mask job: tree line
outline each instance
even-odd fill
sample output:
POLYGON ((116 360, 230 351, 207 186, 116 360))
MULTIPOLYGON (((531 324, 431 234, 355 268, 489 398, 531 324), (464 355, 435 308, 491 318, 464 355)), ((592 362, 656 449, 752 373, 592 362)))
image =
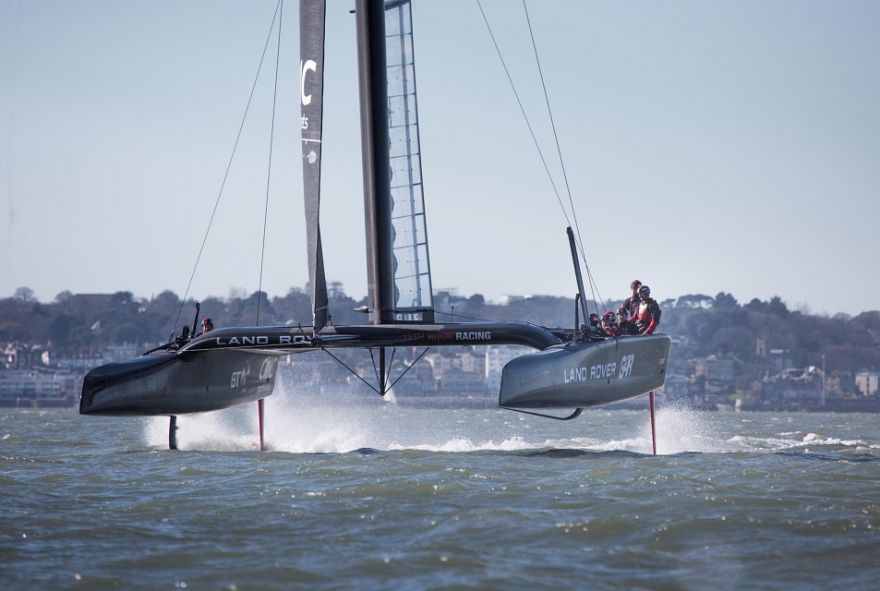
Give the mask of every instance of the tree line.
MULTIPOLYGON (((744 364, 758 364, 763 351, 785 349, 795 366, 825 365, 829 373, 880 369, 880 311, 867 311, 854 316, 842 314, 827 316, 792 310, 777 296, 765 302, 756 298, 742 305, 731 295, 723 292, 716 295, 690 294, 661 302, 662 316, 659 331, 673 336, 673 361, 677 364, 712 355, 731 356, 744 364)), ((111 294, 76 294, 66 291, 58 294, 52 302, 39 302, 29 288, 19 288, 12 297, 0 298, 0 342, 47 344, 57 351, 79 351, 132 342, 145 347, 167 341, 183 325, 192 323, 195 301, 184 302, 169 289, 149 298, 137 297, 125 290, 111 294)), ((438 321, 497 320, 521 320, 551 327, 574 327, 575 305, 572 297, 536 296, 512 300, 503 305, 487 302, 481 294, 462 296, 443 291, 433 296, 438 321)), ((258 324, 312 324, 309 286, 291 288, 286 295, 270 297, 264 292, 205 298, 201 302, 202 317, 211 317, 216 327, 251 325, 258 324)), ((331 322, 338 324, 368 323, 368 316, 356 309, 367 305, 366 298, 355 299, 346 294, 341 283, 329 284, 331 322)), ((603 305, 590 302, 591 309, 616 310, 620 302, 612 299, 603 305)))

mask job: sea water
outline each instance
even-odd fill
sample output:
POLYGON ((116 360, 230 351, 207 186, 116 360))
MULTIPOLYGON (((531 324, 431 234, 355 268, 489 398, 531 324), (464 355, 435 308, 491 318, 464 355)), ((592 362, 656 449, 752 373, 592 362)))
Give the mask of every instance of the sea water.
POLYGON ((492 409, 438 409, 392 404, 360 404, 341 396, 332 403, 277 393, 266 401, 266 452, 257 451, 256 407, 179 418, 179 451, 166 450, 168 419, 81 417, 73 410, 5 410, 0 413, 0 589, 634 589, 880 589, 880 439, 876 415, 836 414, 702 413, 679 407, 663 406, 657 414, 657 457, 652 455, 648 412, 594 409, 567 423, 492 409))

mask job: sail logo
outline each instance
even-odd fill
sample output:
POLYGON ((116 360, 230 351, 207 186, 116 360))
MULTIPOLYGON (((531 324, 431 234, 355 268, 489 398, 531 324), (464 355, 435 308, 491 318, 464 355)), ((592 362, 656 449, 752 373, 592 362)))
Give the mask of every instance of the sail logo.
POLYGON ((618 377, 620 379, 626 378, 631 376, 632 370, 634 364, 635 356, 634 354, 630 354, 622 357, 620 364, 620 371, 618 377))
POLYGON ((316 72, 317 64, 314 60, 301 61, 301 101, 303 106, 308 106, 311 102, 312 98, 311 94, 306 94, 305 88, 306 82, 306 75, 309 71, 316 72))

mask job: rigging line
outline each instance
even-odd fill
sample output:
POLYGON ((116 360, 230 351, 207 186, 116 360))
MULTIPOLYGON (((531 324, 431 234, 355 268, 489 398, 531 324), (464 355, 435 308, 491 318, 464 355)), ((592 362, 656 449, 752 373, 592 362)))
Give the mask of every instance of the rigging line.
POLYGON ((497 53, 517 102, 534 144, 537 150, 552 187, 567 223, 571 225, 567 210, 564 205, 549 168, 524 107, 503 56, 480 0, 476 0, 477 5, 482 15, 483 20, 497 53))
POLYGON ((522 0, 525 15, 532 45, 545 99, 548 115, 553 133, 558 156, 564 179, 566 189, 577 235, 577 246, 587 272, 587 276, 593 301, 598 313, 600 304, 601 303, 603 310, 607 311, 604 300, 599 292, 598 283, 591 271, 587 259, 573 197, 561 148, 545 80, 530 18, 525 0, 522 0))
POLYGON ((260 326, 260 311, 262 296, 262 285, 268 214, 274 141, 275 121, 277 98, 277 87, 280 57, 281 36, 283 20, 283 0, 279 0, 279 11, 275 74, 273 92, 272 114, 271 121, 269 149, 264 216, 259 275, 257 298, 256 325, 260 326))
POLYGON ((522 0, 523 7, 528 27, 534 55, 541 82, 549 119, 551 126, 567 193, 577 235, 579 248, 587 273, 592 295, 595 302, 601 302, 604 311, 605 306, 598 289, 598 284, 594 284, 594 280, 587 261, 578 219, 571 189, 557 131, 541 63, 527 6, 526 0, 522 0))
POLYGON ((361 376, 354 370, 345 363, 338 357, 332 353, 327 349, 322 347, 321 350, 330 356, 340 365, 346 369, 355 377, 368 386, 368 387, 381 396, 382 394, 381 392, 361 376))
MULTIPOLYGON (((554 181, 547 162, 526 112, 503 56, 480 0, 475 0, 481 13, 483 20, 494 46, 518 105, 545 170, 547 176, 567 224, 571 226, 573 225, 554 181)), ((595 281, 586 261, 582 241, 578 246, 587 271, 588 280, 595 303, 601 298, 597 298, 598 289, 594 287, 595 281)), ((598 312, 598 303, 596 307, 598 312)))
POLYGON ((246 120, 268 47, 282 0, 278 0, 271 24, 267 35, 262 54, 242 119, 236 137, 233 147, 214 206, 197 256, 196 261, 177 315, 172 330, 177 326, 182 310, 187 298, 195 275, 222 196, 246 120))
POLYGON ((431 347, 426 347, 424 351, 414 360, 412 364, 404 369, 400 376, 397 377, 388 388, 389 391, 393 389, 394 387, 406 374, 408 372, 430 351, 431 347))
POLYGON ((541 82, 549 119, 554 137, 555 143, 567 193, 576 231, 580 240, 581 235, 571 191, 563 158, 548 93, 539 56, 526 2, 522 0, 523 7, 538 71, 541 82))
POLYGON ((371 361, 374 371, 375 376, 378 384, 382 381, 379 375, 378 365, 375 360, 372 346, 367 350, 369 350, 371 361))
POLYGON ((583 244, 582 234, 579 228, 579 223, 563 157, 547 88, 528 10, 526 0, 522 0, 523 7, 530 35, 533 51, 541 82, 548 114, 553 134, 566 189, 578 239, 578 244, 582 259, 586 269, 591 292, 594 302, 601 302, 604 311, 605 306, 600 294, 598 294, 598 285, 595 281, 589 268, 583 244))
POLYGON ((397 347, 393 347, 392 349, 392 353, 387 365, 388 369, 387 374, 387 378, 390 379, 392 367, 393 367, 394 358, 396 354, 397 347))

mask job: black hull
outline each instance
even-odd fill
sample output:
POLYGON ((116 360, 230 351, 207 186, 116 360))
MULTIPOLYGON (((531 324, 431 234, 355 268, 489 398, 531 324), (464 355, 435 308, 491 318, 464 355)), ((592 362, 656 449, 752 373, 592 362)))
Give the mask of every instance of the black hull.
POLYGON ((542 352, 520 356, 504 366, 499 401, 501 407, 532 408, 560 408, 585 407, 627 399, 660 387, 664 382, 670 339, 661 335, 562 343, 571 334, 521 322, 488 322, 409 325, 363 325, 327 327, 316 335, 310 327, 249 327, 220 329, 192 340, 178 351, 153 353, 127 362, 109 364, 92 370, 85 378, 80 403, 81 414, 130 415, 173 415, 218 410, 264 398, 273 392, 278 355, 324 349, 347 348, 456 346, 482 344, 513 344, 529 346, 542 352))
POLYGON ((267 397, 272 393, 277 369, 277 354, 266 351, 227 350, 208 353, 194 353, 164 352, 147 355, 126 362, 107 364, 91 371, 85 376, 80 403, 80 413, 94 415, 174 415, 218 410, 267 397))
POLYGON ((670 345, 670 337, 663 335, 650 335, 574 343, 551 347, 538 353, 524 355, 512 360, 503 368, 499 402, 499 406, 530 409, 569 408, 583 408, 622 400, 643 394, 662 386, 665 380, 666 366, 670 345))
POLYGON ((218 410, 264 398, 272 393, 279 355, 323 349, 416 346, 447 346, 481 344, 519 344, 541 349, 560 342, 559 334, 539 326, 519 322, 407 325, 363 325, 327 327, 316 336, 312 327, 249 327, 220 329, 195 338, 178 350, 152 353, 129 361, 101 366, 88 373, 84 380, 79 413, 94 415, 174 415, 218 410))

